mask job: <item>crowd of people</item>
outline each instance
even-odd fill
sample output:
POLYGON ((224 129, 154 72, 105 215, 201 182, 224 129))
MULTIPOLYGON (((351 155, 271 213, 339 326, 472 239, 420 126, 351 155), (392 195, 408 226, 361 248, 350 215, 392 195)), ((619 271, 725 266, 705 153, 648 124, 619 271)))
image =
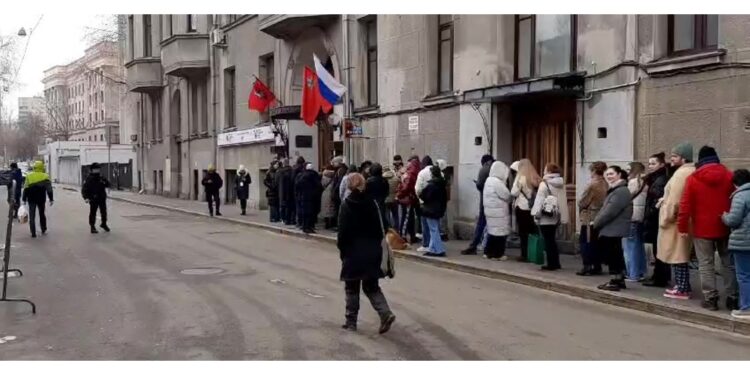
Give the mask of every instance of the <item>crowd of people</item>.
MULTIPOLYGON (((582 267, 576 274, 583 277, 604 274, 604 265, 612 279, 598 287, 603 290, 620 291, 627 288, 626 282, 641 282, 644 286, 665 288, 664 297, 675 299, 691 299, 689 265, 694 253, 697 258, 703 298, 702 307, 714 311, 718 310, 720 294, 726 295, 724 306, 737 318, 750 318, 750 172, 743 168, 732 172, 722 165, 715 149, 705 145, 699 150, 697 162, 693 163, 693 145, 683 142, 672 149, 668 161, 664 152, 650 156, 647 167, 639 162, 631 162, 626 168, 597 161, 590 165, 591 179, 578 200, 582 267), (648 276, 648 258, 645 244, 650 244, 655 260, 652 274, 648 276), (721 261, 722 287, 717 286, 715 260, 717 254, 721 261)), ((507 237, 512 231, 510 217, 514 215, 521 246, 519 261, 528 262, 529 235, 538 235, 544 239, 546 263, 541 270, 554 271, 561 268, 555 234, 559 225, 568 223, 565 185, 558 166, 552 163, 546 165, 541 177, 529 159, 520 160, 508 166, 485 154, 476 182, 480 195, 480 211, 473 240, 462 254, 474 255, 481 244, 487 259, 504 261, 507 237)))

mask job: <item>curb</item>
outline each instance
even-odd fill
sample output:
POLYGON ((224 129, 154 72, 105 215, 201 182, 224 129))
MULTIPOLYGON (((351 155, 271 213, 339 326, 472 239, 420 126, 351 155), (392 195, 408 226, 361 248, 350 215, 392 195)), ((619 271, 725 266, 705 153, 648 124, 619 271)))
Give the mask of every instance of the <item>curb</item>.
MULTIPOLYGON (((549 281, 531 277, 527 275, 508 271, 496 271, 450 261, 426 257, 416 254, 397 251, 393 251, 396 257, 420 263, 470 274, 524 285, 620 307, 643 312, 724 331, 750 336, 750 322, 739 321, 732 318, 707 314, 699 310, 677 306, 655 303, 647 299, 635 296, 618 294, 600 290, 594 287, 581 286, 559 281, 549 281)), ((215 219, 265 230, 271 232, 332 244, 336 244, 336 238, 319 234, 305 234, 298 231, 261 223, 244 221, 230 218, 214 217, 215 219)), ((112 200, 159 209, 167 210, 200 217, 209 217, 208 214, 165 205, 144 202, 118 197, 108 197, 112 200)))

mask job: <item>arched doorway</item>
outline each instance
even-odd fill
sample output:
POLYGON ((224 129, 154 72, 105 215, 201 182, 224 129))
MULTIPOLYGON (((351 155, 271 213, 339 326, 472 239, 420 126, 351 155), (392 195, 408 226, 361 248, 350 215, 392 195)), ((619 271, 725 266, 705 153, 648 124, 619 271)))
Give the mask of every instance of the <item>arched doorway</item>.
POLYGON ((182 143, 179 136, 181 133, 181 99, 180 90, 178 89, 173 94, 170 101, 170 144, 172 152, 170 154, 171 161, 170 172, 172 176, 171 192, 178 197, 181 197, 183 185, 182 158, 183 158, 182 149, 182 143))
MULTIPOLYGON (((337 80, 342 81, 339 61, 334 44, 324 30, 316 26, 305 31, 294 41, 284 78, 284 102, 288 105, 300 105, 302 97, 304 66, 314 69, 314 62, 313 55, 317 55, 326 68, 337 80)), ((317 168, 321 168, 334 156, 336 139, 332 126, 324 121, 313 127, 309 127, 300 120, 289 120, 288 124, 289 156, 293 161, 298 156, 302 156, 317 168)), ((339 105, 333 109, 338 115, 343 115, 343 106, 339 105)))

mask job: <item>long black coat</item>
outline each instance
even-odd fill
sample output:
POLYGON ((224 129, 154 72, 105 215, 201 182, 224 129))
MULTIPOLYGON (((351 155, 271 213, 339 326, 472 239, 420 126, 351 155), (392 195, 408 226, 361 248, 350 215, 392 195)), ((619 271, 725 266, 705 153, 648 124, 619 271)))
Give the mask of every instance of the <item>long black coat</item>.
POLYGON ((300 205, 302 215, 316 215, 320 212, 322 188, 320 175, 315 170, 305 170, 299 174, 295 183, 295 192, 300 205))
POLYGON ((267 188, 266 192, 266 196, 268 201, 269 206, 275 207, 279 206, 279 195, 278 186, 276 180, 277 170, 269 170, 266 175, 264 180, 264 184, 267 188))
POLYGON ((251 182, 251 178, 249 174, 245 172, 244 176, 239 174, 235 180, 235 187, 238 199, 243 200, 247 200, 249 197, 249 189, 251 182))
POLYGON ((87 200, 94 202, 101 202, 105 201, 107 197, 106 193, 106 189, 110 187, 110 182, 99 174, 90 173, 87 177, 81 189, 82 197, 87 200))
POLYGON ((379 279, 385 276, 380 267, 382 252, 381 242, 384 236, 374 201, 367 194, 357 191, 353 191, 342 204, 339 219, 337 239, 337 244, 342 262, 340 279, 345 281, 358 280, 379 279))
POLYGON ((206 194, 218 193, 223 186, 223 180, 218 173, 214 172, 209 172, 202 180, 201 182, 205 189, 206 194))
POLYGON ((665 187, 669 179, 669 169, 664 167, 647 175, 644 179, 644 183, 648 186, 645 205, 644 224, 644 239, 646 243, 656 243, 659 229, 659 209, 655 206, 659 199, 663 197, 664 193, 665 187))
POLYGON ((276 174, 276 182, 278 190, 279 201, 281 207, 294 207, 294 202, 295 198, 294 193, 294 188, 292 176, 292 168, 288 166, 279 169, 276 174))

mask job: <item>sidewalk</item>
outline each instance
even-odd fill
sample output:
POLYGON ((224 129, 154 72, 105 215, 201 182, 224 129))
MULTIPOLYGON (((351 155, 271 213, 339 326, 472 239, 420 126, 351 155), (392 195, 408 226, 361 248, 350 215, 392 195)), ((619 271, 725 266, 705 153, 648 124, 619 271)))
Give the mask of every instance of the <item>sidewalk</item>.
MULTIPOLYGON (((609 276, 581 277, 574 274, 581 266, 580 257, 573 255, 561 255, 562 270, 555 272, 542 272, 537 265, 522 263, 511 260, 505 262, 489 261, 480 256, 461 256, 460 251, 468 246, 468 241, 452 240, 446 243, 448 251, 446 258, 435 258, 425 257, 413 250, 395 252, 397 257, 458 271, 517 283, 662 316, 727 331, 750 335, 750 323, 732 318, 724 306, 724 297, 720 301, 720 311, 712 312, 701 308, 700 281, 696 270, 691 270, 691 281, 694 292, 691 300, 684 301, 667 299, 662 296, 664 289, 644 287, 638 283, 627 283, 628 289, 621 292, 608 292, 597 289, 597 285, 605 283, 609 276)), ((222 216, 215 219, 254 227, 271 231, 335 244, 335 232, 320 229, 317 234, 307 235, 295 228, 269 222, 268 211, 249 211, 247 216, 241 216, 238 205, 222 206, 222 216)), ((192 215, 208 216, 206 202, 166 198, 152 195, 140 195, 130 192, 112 191, 110 198, 114 200, 174 211, 192 215)), ((511 259, 520 254, 520 249, 508 249, 507 254, 511 259)), ((78 187, 62 187, 71 190, 78 190, 78 187)), ((716 285, 723 285, 719 279, 716 285)))

